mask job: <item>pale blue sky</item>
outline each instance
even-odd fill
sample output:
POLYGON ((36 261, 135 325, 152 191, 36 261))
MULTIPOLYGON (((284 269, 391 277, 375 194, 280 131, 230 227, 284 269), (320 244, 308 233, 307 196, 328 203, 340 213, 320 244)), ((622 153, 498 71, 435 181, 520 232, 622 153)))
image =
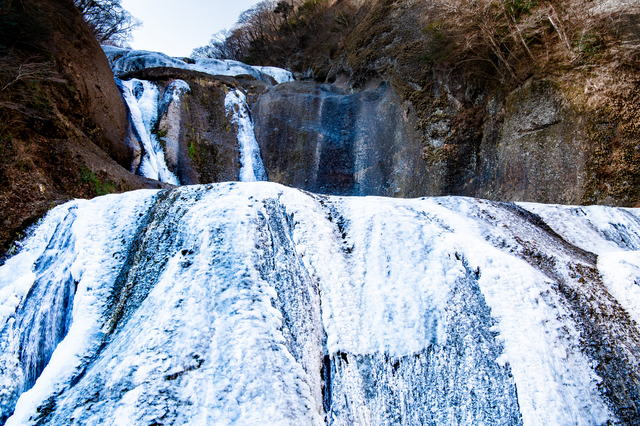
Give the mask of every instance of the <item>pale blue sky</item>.
POLYGON ((258 0, 122 0, 122 6, 137 18, 143 21, 143 27, 133 32, 134 40, 130 43, 134 49, 157 51, 173 56, 189 56, 193 48, 206 45, 213 34, 225 28, 230 29, 236 21, 240 13, 258 2, 258 0))

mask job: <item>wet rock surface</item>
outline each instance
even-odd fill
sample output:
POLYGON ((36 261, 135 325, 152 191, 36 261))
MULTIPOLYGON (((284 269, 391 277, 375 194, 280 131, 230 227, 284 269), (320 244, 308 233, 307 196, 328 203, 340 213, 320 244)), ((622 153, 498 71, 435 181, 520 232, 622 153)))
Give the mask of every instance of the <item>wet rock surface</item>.
POLYGON ((383 195, 405 197, 423 195, 425 182, 429 179, 420 157, 422 146, 412 129, 400 101, 392 88, 385 83, 364 92, 350 94, 334 85, 320 85, 310 82, 290 82, 275 86, 259 98, 252 108, 256 137, 261 149, 264 166, 271 181, 320 193, 347 195, 383 195))

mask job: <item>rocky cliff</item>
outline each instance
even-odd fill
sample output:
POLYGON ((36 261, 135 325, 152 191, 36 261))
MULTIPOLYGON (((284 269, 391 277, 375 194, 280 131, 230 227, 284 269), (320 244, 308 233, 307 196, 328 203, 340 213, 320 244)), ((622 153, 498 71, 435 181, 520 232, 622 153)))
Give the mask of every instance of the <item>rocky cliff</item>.
POLYGON ((397 94, 384 82, 366 91, 350 94, 337 86, 310 82, 291 82, 276 86, 260 97, 253 107, 256 137, 260 145, 263 161, 270 180, 319 193, 347 195, 381 195, 401 197, 423 196, 429 178, 421 159, 422 145, 417 134, 412 128, 397 94))
POLYGON ((231 77, 213 76, 201 72, 164 67, 159 67, 130 72, 121 76, 123 80, 135 78, 156 83, 159 89, 160 98, 164 98, 168 87, 173 81, 180 80, 188 83, 189 91, 176 100, 172 99, 160 106, 159 117, 153 129, 163 144, 165 158, 169 169, 177 175, 181 184, 190 184, 238 180, 239 156, 237 138, 237 129, 233 128, 225 108, 225 97, 229 90, 240 87, 239 81, 231 77))
POLYGON ((640 52, 639 9, 635 2, 615 1, 600 5, 573 1, 557 2, 556 6, 538 2, 503 2, 505 10, 473 9, 484 2, 445 1, 443 7, 423 2, 384 0, 369 5, 358 24, 345 38, 343 47, 318 75, 354 90, 362 90, 371 79, 386 79, 398 94, 411 118, 406 126, 417 131, 423 147, 422 158, 428 182, 423 188, 423 195, 457 194, 507 201, 531 201, 572 204, 603 204, 633 206, 640 202, 639 147, 640 52), (513 41, 517 29, 530 36, 524 47, 513 41), (499 43, 504 55, 485 46, 493 40, 499 43))
POLYGON ((129 172, 141 153, 137 142, 129 135, 130 127, 126 108, 114 81, 109 65, 99 45, 70 0, 25 1, 4 3, 0 16, 0 60, 2 64, 0 102, 0 251, 4 252, 21 231, 50 208, 73 197, 87 197, 139 188, 154 187, 159 185, 129 172))
POLYGON ((299 78, 317 82, 318 87, 308 83, 274 88, 255 105, 256 133, 271 180, 335 194, 416 195, 466 195, 498 200, 635 206, 640 200, 639 112, 640 86, 640 11, 636 2, 618 0, 600 4, 574 0, 551 2, 504 0, 496 2, 453 0, 436 3, 407 0, 383 0, 368 2, 327 0, 303 3, 273 35, 275 40, 264 48, 272 64, 290 67, 299 78), (382 82, 386 83, 385 99, 375 104, 359 100, 378 96, 375 88, 382 82), (289 53, 280 57, 278 49, 289 53))

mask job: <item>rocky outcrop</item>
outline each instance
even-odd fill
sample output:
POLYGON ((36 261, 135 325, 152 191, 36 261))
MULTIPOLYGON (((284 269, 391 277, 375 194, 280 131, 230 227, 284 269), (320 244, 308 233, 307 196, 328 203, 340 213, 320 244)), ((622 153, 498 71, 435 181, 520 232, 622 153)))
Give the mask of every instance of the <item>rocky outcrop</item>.
POLYGON ((582 201, 589 175, 588 165, 594 151, 594 145, 588 134, 588 118, 576 108, 564 94, 559 86, 549 81, 530 81, 502 98, 501 92, 494 92, 477 106, 451 90, 448 84, 442 86, 440 96, 435 100, 425 143, 423 158, 431 176, 439 176, 438 185, 429 187, 429 195, 454 194, 509 201, 535 201, 568 204, 578 204, 582 201))
POLYGON ((239 180, 240 160, 237 125, 231 119, 231 115, 225 108, 225 98, 230 91, 240 89, 247 94, 249 101, 254 100, 267 91, 273 84, 263 82, 250 75, 242 75, 235 77, 216 75, 190 70, 166 67, 155 67, 135 71, 121 75, 122 80, 134 79, 146 80, 157 84, 160 94, 159 115, 158 120, 153 129, 163 147, 168 168, 177 176, 181 184, 191 184, 235 181, 239 180), (188 84, 189 90, 176 98, 167 93, 172 83, 179 80, 188 84))
POLYGON ((640 142, 640 133, 636 124, 638 109, 636 100, 640 94, 640 87, 634 77, 627 74, 622 76, 613 88, 591 93, 589 87, 552 79, 542 80, 531 79, 511 92, 496 90, 469 97, 472 87, 469 82, 449 81, 442 83, 430 102, 425 129, 423 158, 430 176, 439 176, 437 185, 428 187, 427 195, 455 194, 505 201, 524 201, 569 204, 601 204, 633 206, 639 202, 640 177, 638 165, 640 158, 636 148, 640 142))
POLYGON ((26 1, 24 7, 38 13, 41 19, 45 19, 50 31, 50 39, 45 41, 48 52, 53 55, 61 76, 67 83, 65 88, 67 93, 53 93, 56 103, 55 107, 60 113, 79 126, 82 131, 88 135, 95 144, 126 169, 130 169, 133 161, 139 154, 140 148, 128 135, 129 127, 126 108, 117 89, 109 64, 98 43, 88 29, 82 18, 70 0, 62 1, 26 1))
POLYGON ((381 195, 403 197, 421 196, 429 179, 420 156, 423 145, 410 125, 411 117, 392 87, 383 82, 367 91, 351 94, 333 85, 320 85, 310 82, 291 82, 276 86, 260 97, 253 107, 256 134, 269 180, 315 192, 345 195, 381 195))
MULTIPOLYGON (((466 2, 447 1, 448 7, 431 3, 400 0, 380 0, 359 5, 355 28, 346 27, 340 43, 331 48, 331 59, 319 54, 317 61, 307 58, 305 68, 295 70, 298 76, 338 85, 351 93, 365 91, 372 82, 389 81, 410 119, 402 122, 405 133, 415 135, 422 145, 422 166, 417 168, 416 193, 422 195, 466 195, 504 201, 532 201, 556 203, 634 206, 640 202, 640 132, 637 124, 640 83, 638 60, 640 56, 639 7, 634 2, 613 1, 597 4, 563 1, 563 12, 538 1, 528 4, 541 7, 529 15, 525 12, 518 18, 520 27, 538 26, 537 35, 523 45, 521 40, 514 42, 507 65, 489 46, 471 19, 473 10, 466 2), (555 12, 562 14, 566 28, 562 30, 548 25, 555 12)), ((495 29, 502 42, 511 43, 512 37, 499 32, 511 24, 495 29)), ((332 10, 318 10, 318 17, 329 16, 332 10)), ((282 179, 277 171, 275 181, 290 182, 290 178, 282 179)), ((336 1, 334 8, 344 4, 336 1)))

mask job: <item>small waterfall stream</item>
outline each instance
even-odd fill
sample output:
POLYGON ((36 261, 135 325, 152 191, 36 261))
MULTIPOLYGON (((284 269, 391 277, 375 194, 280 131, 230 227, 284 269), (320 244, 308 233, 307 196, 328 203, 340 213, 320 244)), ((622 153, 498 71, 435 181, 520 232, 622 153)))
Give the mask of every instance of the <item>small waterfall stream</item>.
POLYGON ((240 157, 241 167, 239 177, 240 181, 244 182, 267 181, 266 172, 263 165, 258 144, 255 137, 253 122, 245 96, 239 89, 229 91, 225 98, 225 108, 228 114, 232 114, 232 121, 238 126, 238 140, 240 152, 240 157))
MULTIPOLYGON (((123 96, 130 110, 131 120, 144 148, 145 153, 139 168, 139 173, 143 176, 176 185, 180 184, 177 176, 168 169, 164 151, 158 138, 153 131, 158 121, 160 111, 164 109, 171 101, 179 103, 182 94, 190 90, 188 84, 181 80, 174 80, 166 89, 161 101, 160 91, 155 83, 143 80, 133 79, 122 82, 123 96)), ((240 89, 234 89, 229 91, 225 98, 224 107, 231 120, 237 127, 238 148, 240 153, 240 163, 239 180, 245 182, 266 181, 267 178, 254 132, 253 122, 245 94, 240 89)))
POLYGON ((122 82, 123 96, 129 108, 132 123, 142 143, 144 154, 139 169, 139 173, 146 177, 179 186, 179 180, 167 167, 162 147, 157 137, 152 131, 158 119, 159 99, 160 95, 157 87, 154 83, 144 80, 133 79, 122 82))

